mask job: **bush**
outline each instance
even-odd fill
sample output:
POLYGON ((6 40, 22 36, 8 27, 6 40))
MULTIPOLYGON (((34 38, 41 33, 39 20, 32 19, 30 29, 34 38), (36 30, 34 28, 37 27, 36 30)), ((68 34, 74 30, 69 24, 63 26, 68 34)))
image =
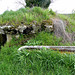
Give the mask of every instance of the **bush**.
POLYGON ((29 6, 30 8, 34 6, 38 6, 43 8, 47 8, 51 2, 51 0, 26 0, 26 4, 28 8, 29 6))
POLYGON ((51 15, 56 15, 56 14, 52 9, 49 11, 51 15))

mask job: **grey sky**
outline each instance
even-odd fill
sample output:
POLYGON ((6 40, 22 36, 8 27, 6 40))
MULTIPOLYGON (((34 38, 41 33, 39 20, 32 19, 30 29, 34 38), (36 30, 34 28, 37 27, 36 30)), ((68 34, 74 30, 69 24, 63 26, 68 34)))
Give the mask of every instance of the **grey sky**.
MULTIPOLYGON (((75 0, 54 0, 54 2, 50 5, 49 9, 50 8, 59 13, 72 13, 72 10, 75 10, 75 0)), ((0 13, 1 15, 4 11, 9 10, 14 10, 14 11, 19 9, 20 8, 24 6, 18 3, 15 3, 19 1, 20 1, 25 4, 24 1, 25 0, 0 0, 0 13)))
POLYGON ((73 10, 75 10, 75 0, 55 0, 54 3, 51 4, 49 8, 50 8, 59 13, 64 13, 62 14, 68 13, 72 13, 73 10))

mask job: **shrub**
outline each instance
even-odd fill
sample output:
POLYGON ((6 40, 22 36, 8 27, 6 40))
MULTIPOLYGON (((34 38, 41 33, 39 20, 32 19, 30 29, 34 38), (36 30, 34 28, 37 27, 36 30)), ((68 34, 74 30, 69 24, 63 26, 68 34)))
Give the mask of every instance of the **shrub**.
POLYGON ((31 7, 30 8, 34 6, 39 6, 40 7, 47 8, 51 2, 51 0, 26 0, 26 3, 27 7, 31 7))

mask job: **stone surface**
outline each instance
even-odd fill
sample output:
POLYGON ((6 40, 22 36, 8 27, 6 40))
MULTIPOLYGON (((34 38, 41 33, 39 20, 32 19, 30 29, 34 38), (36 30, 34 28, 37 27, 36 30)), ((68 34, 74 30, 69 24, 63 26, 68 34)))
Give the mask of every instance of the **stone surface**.
POLYGON ((0 27, 0 34, 4 34, 4 32, 0 27))
POLYGON ((53 19, 54 30, 54 34, 58 37, 62 37, 63 39, 63 41, 72 42, 72 37, 68 32, 67 33, 65 29, 65 25, 64 21, 63 21, 60 19, 53 19))
POLYGON ((33 23, 32 28, 34 29, 30 32, 35 33, 36 33, 40 31, 41 27, 41 25, 34 25, 33 23))
POLYGON ((10 29, 14 27, 13 25, 2 25, 4 26, 0 26, 1 29, 10 29))
POLYGON ((41 25, 41 29, 47 32, 52 32, 53 30, 53 24, 52 20, 44 20, 41 25))
POLYGON ((37 33, 41 31, 50 32, 48 33, 54 32, 55 36, 60 37, 64 38, 63 39, 63 43, 65 41, 70 42, 74 42, 75 40, 75 33, 70 33, 66 32, 65 27, 66 29, 66 22, 65 22, 60 19, 55 18, 53 19, 41 21, 43 22, 39 24, 39 23, 36 22, 38 21, 33 21, 31 24, 26 26, 27 25, 20 25, 17 27, 12 26, 14 25, 6 25, 0 26, 0 34, 12 34, 10 35, 15 34, 28 34, 33 33, 31 34, 37 33))
POLYGON ((22 25, 21 25, 16 29, 21 33, 25 32, 24 31, 27 27, 28 26, 22 25))
POLYGON ((41 29, 41 25, 36 22, 38 21, 33 21, 31 24, 31 25, 33 29, 31 32, 32 33, 36 33, 40 31, 41 29))
POLYGON ((23 32, 23 34, 27 34, 31 33, 32 29, 33 30, 32 26, 28 26, 23 32))
POLYGON ((15 27, 12 25, 2 25, 4 26, 0 26, 0 30, 1 28, 4 32, 6 34, 10 33, 11 34, 16 33, 15 27))
POLYGON ((53 25, 52 20, 44 20, 43 22, 39 24, 39 23, 36 22, 38 21, 33 21, 31 24, 26 26, 27 25, 20 25, 17 27, 16 27, 13 25, 6 25, 0 26, 0 33, 3 34, 3 33, 8 34, 20 34, 18 33, 22 34, 26 34, 33 33, 31 34, 39 32, 43 30, 47 32, 49 32, 53 31, 53 25))
POLYGON ((46 32, 52 32, 53 30, 53 26, 51 25, 45 25, 46 28, 45 29, 46 32))

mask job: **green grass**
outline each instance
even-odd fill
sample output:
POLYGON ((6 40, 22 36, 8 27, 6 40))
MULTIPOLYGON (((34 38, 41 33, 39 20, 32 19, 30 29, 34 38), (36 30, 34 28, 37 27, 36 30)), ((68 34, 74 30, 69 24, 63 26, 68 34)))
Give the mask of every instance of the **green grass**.
POLYGON ((14 25, 17 26, 22 24, 20 23, 26 24, 24 25, 28 25, 33 21, 37 21, 39 23, 43 21, 43 20, 47 20, 50 19, 51 16, 56 14, 51 10, 50 12, 48 9, 43 9, 39 7, 35 7, 31 9, 27 7, 28 8, 22 8, 17 11, 11 11, 13 10, 9 11, 5 11, 1 16, 0 14, 0 25, 8 24, 6 25, 10 24, 8 25, 14 25))
POLYGON ((59 17, 65 21, 66 21, 67 25, 66 27, 66 31, 71 33, 74 32, 75 32, 75 14, 67 15, 63 15, 59 14, 59 17))
POLYGON ((58 52, 50 51, 52 50, 47 50, 44 48, 41 50, 30 50, 20 51, 22 52, 16 50, 20 47, 18 46, 14 46, 12 47, 6 46, 2 48, 0 52, 0 75, 74 75, 75 67, 75 54, 62 54, 58 52))
POLYGON ((20 35, 19 39, 15 39, 17 38, 13 37, 12 42, 11 41, 9 46, 11 47, 17 45, 15 46, 19 45, 23 45, 21 46, 26 45, 31 45, 35 46, 36 45, 41 45, 39 46, 43 45, 48 46, 48 45, 51 46, 75 46, 75 42, 73 43, 65 42, 64 43, 62 38, 58 38, 52 33, 50 33, 42 31, 42 32, 36 34, 26 35, 20 35), (15 40, 15 44, 14 42, 15 40))
POLYGON ((5 46, 1 48, 0 55, 0 75, 74 75, 75 69, 75 55, 74 53, 66 54, 68 53, 63 53, 61 54, 60 52, 52 51, 51 49, 47 50, 48 49, 44 48, 40 50, 26 50, 18 51, 18 48, 24 45, 41 45, 42 42, 42 45, 58 45, 61 40, 59 37, 58 39, 54 36, 52 36, 54 35, 49 33, 43 32, 40 33, 36 35, 32 35, 36 37, 31 37, 29 41, 31 42, 29 43, 27 42, 26 44, 25 41, 26 40, 31 36, 26 35, 28 36, 23 35, 25 36, 22 35, 18 38, 20 39, 17 39, 13 37, 13 38, 10 42, 5 44, 5 46), (36 41, 35 43, 33 42, 36 41), (41 44, 40 42, 41 40, 41 44))
POLYGON ((24 44, 29 45, 45 45, 49 46, 47 45, 52 46, 75 46, 75 42, 71 44, 72 43, 66 42, 63 43, 62 39, 63 40, 62 38, 58 38, 55 36, 53 35, 55 34, 44 32, 45 31, 38 33, 36 36, 31 39, 27 41, 28 42, 24 44))

